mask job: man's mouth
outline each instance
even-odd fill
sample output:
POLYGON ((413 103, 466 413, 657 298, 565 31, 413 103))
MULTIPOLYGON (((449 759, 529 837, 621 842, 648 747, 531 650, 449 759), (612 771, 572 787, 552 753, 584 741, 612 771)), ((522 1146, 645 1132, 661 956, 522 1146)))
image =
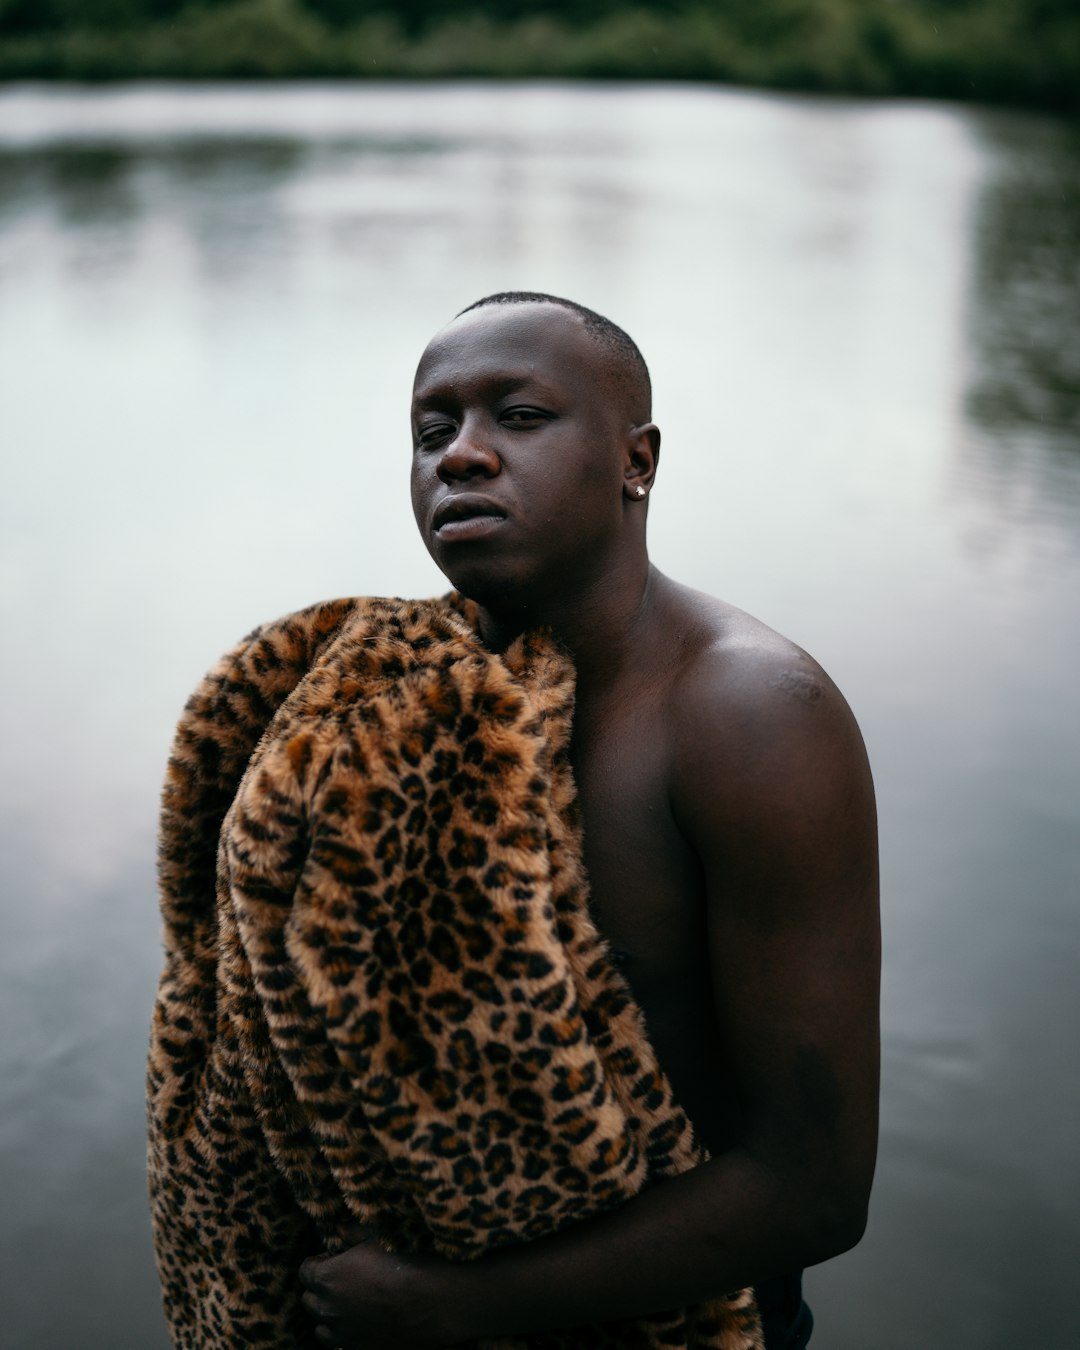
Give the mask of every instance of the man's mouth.
POLYGON ((435 509, 432 519, 435 532, 441 540, 459 539, 479 537, 498 527, 506 518, 506 512, 499 504, 479 494, 463 493, 444 498, 435 509))

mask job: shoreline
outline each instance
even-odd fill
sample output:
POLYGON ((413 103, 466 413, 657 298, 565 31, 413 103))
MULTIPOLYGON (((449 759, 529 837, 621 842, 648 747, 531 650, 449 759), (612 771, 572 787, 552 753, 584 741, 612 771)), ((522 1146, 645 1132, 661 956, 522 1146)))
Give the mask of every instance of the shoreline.
POLYGON ((186 11, 173 20, 120 29, 78 29, 0 34, 0 84, 31 81, 103 84, 148 80, 193 83, 228 81, 509 81, 522 79, 707 83, 772 92, 925 99, 1036 109, 1080 116, 1080 15, 1044 25, 1037 42, 1004 23, 978 25, 969 17, 931 26, 897 5, 793 31, 777 28, 774 40, 754 43, 723 16, 696 9, 673 16, 644 8, 624 11, 579 27, 545 15, 505 21, 467 13, 409 34, 390 16, 372 15, 346 27, 332 27, 292 0, 256 0, 224 8, 186 11))

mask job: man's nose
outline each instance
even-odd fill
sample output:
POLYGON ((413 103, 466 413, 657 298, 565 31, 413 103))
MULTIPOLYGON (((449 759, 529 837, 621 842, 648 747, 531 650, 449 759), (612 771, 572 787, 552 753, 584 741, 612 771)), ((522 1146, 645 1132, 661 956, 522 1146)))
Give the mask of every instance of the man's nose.
POLYGON ((437 462, 436 472, 444 483, 478 476, 493 477, 501 470, 501 459, 481 429, 466 422, 459 429, 454 439, 447 444, 437 462))

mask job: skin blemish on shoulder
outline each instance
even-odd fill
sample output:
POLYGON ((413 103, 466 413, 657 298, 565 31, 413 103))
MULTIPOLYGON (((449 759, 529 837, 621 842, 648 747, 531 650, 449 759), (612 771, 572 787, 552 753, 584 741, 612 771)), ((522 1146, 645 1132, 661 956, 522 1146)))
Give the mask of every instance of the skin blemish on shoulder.
POLYGON ((769 682, 771 687, 779 689, 795 700, 810 703, 825 699, 826 691, 819 679, 813 674, 795 669, 785 669, 769 682))

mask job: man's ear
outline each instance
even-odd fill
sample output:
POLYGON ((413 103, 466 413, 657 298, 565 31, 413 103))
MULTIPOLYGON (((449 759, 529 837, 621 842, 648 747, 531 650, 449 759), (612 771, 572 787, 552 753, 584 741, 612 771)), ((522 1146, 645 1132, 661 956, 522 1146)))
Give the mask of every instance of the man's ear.
POLYGON ((661 434, 655 423, 649 422, 631 428, 627 439, 623 478, 624 495, 634 500, 643 500, 649 493, 653 485, 659 458, 661 434))

